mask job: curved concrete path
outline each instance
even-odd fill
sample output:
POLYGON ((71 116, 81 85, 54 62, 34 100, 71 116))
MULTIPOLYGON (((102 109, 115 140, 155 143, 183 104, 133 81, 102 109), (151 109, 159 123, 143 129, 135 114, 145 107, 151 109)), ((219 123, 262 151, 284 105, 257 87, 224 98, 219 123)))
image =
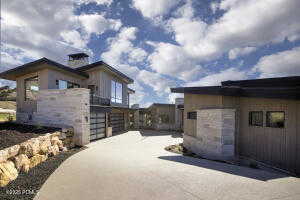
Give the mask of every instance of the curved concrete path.
POLYGON ((231 165, 205 160, 182 156, 165 151, 164 147, 171 144, 179 143, 183 140, 175 135, 167 134, 160 136, 155 132, 142 132, 132 131, 124 134, 101 140, 88 144, 89 148, 76 154, 68 159, 53 173, 42 187, 35 200, 144 200, 152 199, 167 200, 224 199, 252 199, 283 199, 285 200, 300 199, 300 179, 280 174, 231 165))

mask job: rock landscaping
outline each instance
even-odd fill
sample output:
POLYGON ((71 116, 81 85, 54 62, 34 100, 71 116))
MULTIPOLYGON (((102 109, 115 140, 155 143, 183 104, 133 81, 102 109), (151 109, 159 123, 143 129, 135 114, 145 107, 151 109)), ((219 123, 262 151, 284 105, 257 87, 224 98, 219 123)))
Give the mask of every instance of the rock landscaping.
POLYGON ((0 199, 11 200, 32 200, 44 183, 48 178, 60 165, 64 161, 71 156, 79 152, 80 151, 85 149, 85 147, 78 148, 76 147, 67 151, 63 151, 58 154, 59 155, 48 157, 48 159, 43 162, 32 168, 27 172, 20 170, 17 178, 4 187, 0 187, 0 199))
MULTIPOLYGON (((27 173, 31 168, 33 168, 48 159, 48 157, 55 156, 60 152, 64 151, 75 146, 73 141, 73 137, 74 133, 71 129, 60 129, 60 132, 56 129, 48 128, 39 128, 36 134, 34 131, 29 134, 24 133, 16 132, 19 125, 17 125, 12 127, 13 131, 9 130, 1 130, 0 139, 1 137, 3 141, 2 133, 11 132, 10 137, 8 137, 8 134, 4 134, 4 138, 9 140, 3 142, 7 142, 0 145, 0 165, 0 187, 4 187, 10 182, 14 180, 18 177, 18 172, 23 172, 27 173), (11 144, 17 142, 15 135, 18 135, 19 139, 21 143, 8 147, 7 143, 11 144), (47 129, 53 131, 51 132, 45 133, 47 129), (24 138, 31 138, 25 141, 24 142, 24 138), (2 150, 2 146, 7 147, 2 150), (23 137, 19 136, 22 135, 23 134, 23 137)), ((27 125, 22 125, 24 127, 23 132, 28 128, 27 125)))

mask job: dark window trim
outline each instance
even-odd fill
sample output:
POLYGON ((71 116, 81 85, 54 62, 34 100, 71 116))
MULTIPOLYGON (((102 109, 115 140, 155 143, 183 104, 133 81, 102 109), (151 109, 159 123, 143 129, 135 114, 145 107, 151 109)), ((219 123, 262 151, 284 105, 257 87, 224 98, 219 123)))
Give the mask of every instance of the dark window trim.
POLYGON ((263 121, 264 117, 263 116, 263 111, 249 111, 249 115, 248 116, 249 118, 248 123, 249 121, 249 126, 262 127, 263 127, 263 123, 264 125, 263 121), (252 113, 260 113, 261 114, 261 118, 262 120, 261 124, 257 125, 258 124, 252 124, 252 113))
MULTIPOLYGON (((24 79, 24 101, 35 101, 28 98, 27 97, 27 91, 26 93, 27 90, 26 85, 26 81, 31 80, 37 78, 38 80, 38 85, 39 83, 39 76, 37 76, 39 75, 35 76, 24 79)), ((39 85, 38 86, 39 88, 39 85)))
POLYGON ((116 86, 114 86, 115 88, 114 95, 112 95, 112 92, 111 93, 111 102, 117 104, 123 104, 123 90, 124 86, 123 83, 116 80, 111 80, 111 84, 110 88, 111 86, 111 91, 112 91, 112 82, 116 83, 114 85, 116 86), (117 98, 117 84, 119 84, 122 86, 121 90, 122 88, 121 93, 121 99, 119 98, 117 98), (117 100, 121 100, 121 103, 117 102, 117 100))
POLYGON ((197 118, 197 112, 195 111, 190 111, 192 112, 187 112, 187 119, 196 120, 197 118))
POLYGON ((285 128, 285 126, 286 116, 285 111, 278 111, 274 110, 276 111, 266 111, 266 127, 271 128, 285 128), (279 112, 284 114, 283 123, 283 127, 276 127, 270 126, 270 124, 268 122, 268 117, 269 115, 268 114, 273 112, 279 112))
POLYGON ((81 87, 80 84, 75 83, 70 81, 61 79, 57 79, 56 82, 56 84, 58 87, 59 90, 59 81, 63 81, 67 82, 67 89, 70 89, 69 86, 71 84, 74 86, 78 86, 76 87, 71 87, 74 88, 80 88, 81 87))

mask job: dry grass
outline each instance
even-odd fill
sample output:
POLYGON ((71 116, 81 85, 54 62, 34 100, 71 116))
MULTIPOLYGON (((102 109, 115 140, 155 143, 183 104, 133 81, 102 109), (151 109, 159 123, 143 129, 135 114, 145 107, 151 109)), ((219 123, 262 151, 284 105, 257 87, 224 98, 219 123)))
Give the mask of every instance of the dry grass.
POLYGON ((16 109, 16 102, 14 101, 0 101, 0 108, 7 109, 17 110, 16 109))
POLYGON ((17 120, 16 119, 16 118, 15 114, 5 113, 0 113, 0 122, 13 121, 17 120))

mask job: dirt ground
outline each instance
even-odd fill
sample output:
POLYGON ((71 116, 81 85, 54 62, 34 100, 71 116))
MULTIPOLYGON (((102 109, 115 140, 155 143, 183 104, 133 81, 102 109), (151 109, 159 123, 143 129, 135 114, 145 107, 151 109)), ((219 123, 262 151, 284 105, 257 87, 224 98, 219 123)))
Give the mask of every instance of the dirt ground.
POLYGON ((53 132, 54 132, 60 129, 59 128, 55 128, 38 126, 27 125, 12 123, 9 122, 5 123, 0 123, 0 150, 20 143, 27 141, 28 139, 40 136, 42 134, 53 132))

